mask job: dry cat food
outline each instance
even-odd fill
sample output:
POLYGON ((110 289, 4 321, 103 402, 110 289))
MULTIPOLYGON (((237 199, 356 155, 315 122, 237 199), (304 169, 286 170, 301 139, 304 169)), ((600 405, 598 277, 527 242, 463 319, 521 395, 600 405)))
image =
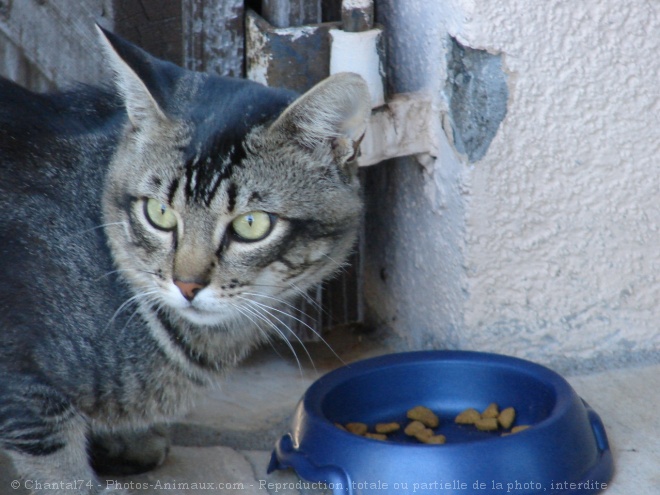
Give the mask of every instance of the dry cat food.
MULTIPOLYGON (((445 436, 437 434, 431 429, 438 427, 440 422, 438 416, 429 409, 423 406, 417 406, 407 411, 406 417, 412 421, 404 428, 404 433, 409 436, 415 438, 422 443, 433 444, 443 444, 446 440, 445 436)), ((352 422, 344 425, 336 424, 336 426, 346 431, 368 438, 380 440, 387 440, 387 435, 398 431, 402 428, 398 422, 377 423, 374 428, 375 432, 369 432, 367 423, 352 422)))
POLYGON ((418 420, 414 420, 408 424, 404 430, 404 434, 415 438, 422 443, 435 444, 444 444, 447 438, 443 435, 437 435, 432 429, 427 427, 425 424, 418 420))
POLYGON ((466 425, 474 425, 478 430, 485 431, 498 431, 500 428, 511 431, 503 433, 503 435, 520 432, 528 428, 528 425, 521 425, 512 428, 516 415, 514 407, 508 407, 500 411, 499 407, 496 403, 492 403, 481 413, 473 408, 466 409, 455 417, 455 423, 466 425))
POLYGON ((369 438, 379 440, 387 440, 387 435, 378 433, 372 433, 368 432, 363 435, 367 438, 369 438))
POLYGON ((481 414, 476 409, 470 408, 462 412, 454 419, 457 424, 475 424, 477 420, 481 419, 481 414))
MULTIPOLYGON (((472 407, 463 411, 455 417, 455 423, 462 425, 474 425, 479 431, 490 431, 509 430, 502 433, 502 436, 513 434, 527 429, 530 425, 520 425, 512 427, 516 417, 515 409, 510 407, 500 410, 497 403, 491 403, 484 411, 480 412, 472 407)), ((426 444, 443 444, 447 441, 445 436, 437 433, 432 429, 439 427, 440 422, 439 418, 435 413, 425 406, 417 406, 407 411, 406 416, 410 421, 403 429, 404 434, 426 444)), ((398 422, 380 423, 376 424, 372 433, 366 423, 352 422, 344 425, 336 423, 337 427, 355 434, 368 438, 380 440, 388 440, 388 435, 401 430, 401 426, 398 422)))
POLYGON ((517 433, 521 431, 523 431, 531 427, 528 425, 518 425, 520 426, 516 426, 511 429, 510 432, 506 432, 502 433, 502 436, 504 436, 517 433))
POLYGON ((345 425, 345 429, 348 431, 357 435, 364 435, 366 434, 368 430, 368 426, 364 423, 354 422, 352 422, 345 425))
POLYGON ((417 406, 407 411, 407 417, 408 419, 420 421, 422 423, 427 427, 432 428, 436 428, 439 424, 439 420, 438 416, 429 409, 423 406, 417 406))
POLYGON ((388 423, 379 423, 375 425, 375 429, 376 433, 383 434, 387 434, 392 433, 397 431, 401 428, 399 423, 393 422, 388 423))
POLYGON ((500 412, 498 416, 498 421, 502 428, 506 429, 510 429, 515 419, 515 411, 513 407, 508 407, 500 412))

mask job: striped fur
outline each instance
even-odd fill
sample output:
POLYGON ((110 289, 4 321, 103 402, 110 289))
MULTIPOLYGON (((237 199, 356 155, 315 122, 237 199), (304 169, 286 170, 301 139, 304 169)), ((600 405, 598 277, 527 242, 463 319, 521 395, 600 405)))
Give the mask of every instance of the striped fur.
POLYGON ((133 471, 161 463, 168 444, 150 425, 182 414, 201 390, 278 330, 279 315, 293 297, 337 271, 352 248, 360 218, 360 197, 353 159, 369 113, 369 96, 359 76, 345 74, 332 77, 299 98, 287 91, 271 89, 246 81, 193 73, 157 59, 105 31, 100 37, 108 61, 116 73, 114 89, 80 87, 71 92, 39 95, 0 80, 0 349, 0 446, 10 454, 22 476, 54 488, 38 493, 54 495, 101 493, 86 451, 89 443, 94 467, 126 454, 126 468, 133 471), (263 212, 272 225, 254 242, 238 234, 233 220, 253 211, 263 212), (163 229, 151 216, 148 199, 156 200, 157 211, 174 215, 176 227, 163 229), (91 481, 72 490, 55 486, 66 479, 91 481))

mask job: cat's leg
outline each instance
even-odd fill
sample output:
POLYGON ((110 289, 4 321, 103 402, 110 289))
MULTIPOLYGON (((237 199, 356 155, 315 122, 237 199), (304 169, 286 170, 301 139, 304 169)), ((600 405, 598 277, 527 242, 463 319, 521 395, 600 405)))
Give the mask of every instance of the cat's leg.
POLYGON ((136 474, 151 470, 161 465, 167 456, 170 446, 169 434, 166 427, 158 425, 142 429, 106 432, 102 431, 94 431, 90 437, 88 449, 91 463, 96 472, 100 474, 118 476, 136 474))
POLYGON ((97 495, 102 494, 125 495, 129 492, 112 489, 112 485, 108 486, 106 482, 98 479, 88 463, 85 451, 85 440, 83 435, 80 441, 70 440, 66 446, 51 454, 38 456, 21 453, 9 450, 8 453, 21 477, 21 484, 35 495, 97 495))
POLYGON ((4 383, 0 380, 0 446, 7 451, 22 479, 22 485, 38 495, 96 495, 104 492, 118 494, 124 492, 106 490, 105 483, 100 482, 88 462, 86 447, 87 422, 64 397, 50 387, 31 378, 13 376, 4 383))

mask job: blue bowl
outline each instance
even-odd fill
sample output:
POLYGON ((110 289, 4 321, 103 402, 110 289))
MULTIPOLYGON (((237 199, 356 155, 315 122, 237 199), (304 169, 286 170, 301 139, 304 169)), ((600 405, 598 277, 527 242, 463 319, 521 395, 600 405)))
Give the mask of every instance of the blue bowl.
POLYGON ((457 351, 423 351, 387 355, 347 365, 323 376, 308 389, 296 408, 290 432, 277 441, 268 470, 293 468, 302 479, 316 483, 325 483, 334 495, 426 493, 464 495, 513 493, 517 495, 594 494, 603 490, 613 475, 613 461, 604 427, 599 417, 574 391, 560 375, 535 363, 502 355, 457 351), (417 405, 424 405, 439 414, 441 423, 437 431, 448 438, 445 445, 425 445, 400 433, 385 441, 361 437, 339 429, 334 423, 363 422, 369 424, 396 421, 406 425, 406 411, 417 405), (453 423, 455 416, 466 408, 485 409, 491 402, 516 409, 516 425, 531 425, 527 430, 507 436, 453 423))

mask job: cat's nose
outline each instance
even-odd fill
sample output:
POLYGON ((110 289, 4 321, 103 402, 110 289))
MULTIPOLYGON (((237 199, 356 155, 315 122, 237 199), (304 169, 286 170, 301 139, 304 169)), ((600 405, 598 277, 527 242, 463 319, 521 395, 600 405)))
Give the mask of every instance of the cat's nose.
POLYGON ((192 301, 197 294, 205 287, 205 285, 194 281, 190 282, 178 280, 174 280, 174 284, 178 287, 183 296, 189 301, 192 301))

